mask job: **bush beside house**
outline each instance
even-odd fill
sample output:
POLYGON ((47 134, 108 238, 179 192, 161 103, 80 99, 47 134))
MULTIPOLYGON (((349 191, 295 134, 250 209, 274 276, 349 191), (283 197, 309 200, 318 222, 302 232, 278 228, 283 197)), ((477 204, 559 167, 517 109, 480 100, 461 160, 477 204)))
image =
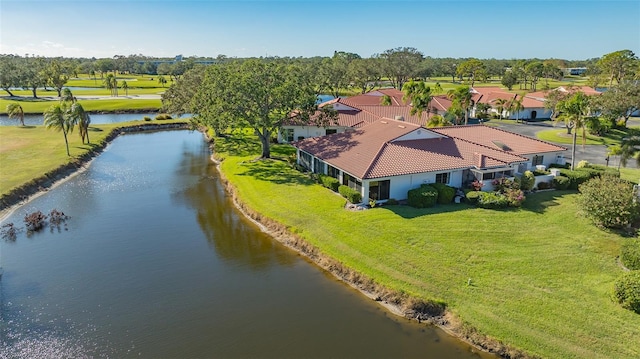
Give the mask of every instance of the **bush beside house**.
POLYGON ((429 185, 437 190, 438 194, 437 203, 440 204, 447 204, 452 202, 454 198, 456 193, 456 189, 447 185, 440 183, 434 183, 429 185))
POLYGON ((338 192, 350 202, 354 204, 356 204, 361 203, 362 197, 360 192, 356 191, 345 185, 340 185, 338 188, 338 192))
POLYGON ((423 184, 419 188, 413 189, 408 191, 408 204, 413 207, 420 208, 424 208, 433 207, 437 203, 438 197, 438 190, 430 185, 423 184))
POLYGON ((638 270, 625 273, 617 279, 614 285, 614 300, 620 304, 625 308, 640 314, 640 272, 638 270))

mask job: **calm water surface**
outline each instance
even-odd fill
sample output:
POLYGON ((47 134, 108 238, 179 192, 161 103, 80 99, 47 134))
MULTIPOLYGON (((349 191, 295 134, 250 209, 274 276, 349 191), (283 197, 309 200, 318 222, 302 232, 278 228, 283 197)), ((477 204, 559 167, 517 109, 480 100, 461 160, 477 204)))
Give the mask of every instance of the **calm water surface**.
POLYGON ((47 212, 56 207, 71 216, 65 226, 31 235, 20 233, 16 242, 0 242, 0 259, 5 271, 0 283, 0 358, 82 358, 86 357, 195 358, 360 358, 487 358, 435 328, 407 321, 389 314, 379 306, 265 235, 238 213, 228 199, 208 158, 210 154, 201 134, 183 131, 122 135, 82 173, 22 207, 3 221, 22 225, 23 214, 36 210, 47 212))

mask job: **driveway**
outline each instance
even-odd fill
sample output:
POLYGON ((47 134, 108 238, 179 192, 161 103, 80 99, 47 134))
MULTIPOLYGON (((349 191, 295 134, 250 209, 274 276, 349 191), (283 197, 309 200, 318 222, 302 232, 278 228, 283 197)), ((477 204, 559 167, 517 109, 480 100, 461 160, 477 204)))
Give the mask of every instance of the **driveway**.
MULTIPOLYGON (((516 123, 515 122, 507 124, 503 123, 496 123, 492 126, 512 132, 536 138, 536 134, 540 131, 554 128, 554 124, 552 121, 541 121, 525 123, 516 123)), ((585 160, 590 163, 597 164, 607 165, 607 146, 603 145, 588 145, 582 146, 579 140, 576 149, 576 166, 579 161, 585 160)), ((564 157, 569 164, 571 161, 571 144, 555 144, 566 147, 568 149, 564 157)), ((640 119, 635 118, 628 121, 628 126, 635 126, 640 125, 640 119)), ((617 167, 618 163, 618 158, 611 158, 608 164, 613 167, 617 167)), ((629 161, 626 167, 635 168, 639 168, 634 161, 629 161)), ((555 127, 561 128, 562 124, 555 127)))

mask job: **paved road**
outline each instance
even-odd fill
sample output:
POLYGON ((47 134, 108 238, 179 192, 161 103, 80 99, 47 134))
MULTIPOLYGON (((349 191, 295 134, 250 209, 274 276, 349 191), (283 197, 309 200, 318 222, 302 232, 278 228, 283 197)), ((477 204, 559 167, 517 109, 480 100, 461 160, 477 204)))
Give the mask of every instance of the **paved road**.
MULTIPOLYGON (((606 165, 607 149, 606 145, 586 145, 583 147, 578 139, 578 144, 576 148, 576 165, 580 160, 585 160, 591 163, 606 165)), ((535 138, 538 131, 554 128, 554 123, 550 121, 532 122, 525 124, 518 124, 514 122, 513 124, 507 124, 501 123, 494 125, 496 127, 535 138)), ((571 162, 571 144, 557 144, 568 148, 565 157, 567 162, 571 162)), ((629 120, 628 126, 635 126, 640 125, 640 119, 636 119, 629 120)), ((611 158, 609 162, 609 166, 618 166, 618 158, 611 158)), ((629 161, 626 167, 639 168, 634 161, 629 161)))

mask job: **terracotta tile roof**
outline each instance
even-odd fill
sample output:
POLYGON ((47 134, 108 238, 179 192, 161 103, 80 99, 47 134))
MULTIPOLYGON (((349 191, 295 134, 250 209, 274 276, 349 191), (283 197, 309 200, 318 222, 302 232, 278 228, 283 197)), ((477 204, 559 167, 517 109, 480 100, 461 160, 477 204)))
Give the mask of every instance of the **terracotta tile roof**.
POLYGON ((472 167, 483 168, 500 167, 519 162, 525 162, 525 158, 455 138, 435 138, 430 139, 398 141, 385 144, 365 175, 362 179, 375 178, 439 171, 447 171, 472 167))
MULTIPOLYGON (((457 137, 405 140, 395 140, 421 127, 410 123, 391 120, 380 120, 353 131, 321 137, 310 138, 294 142, 294 146, 321 159, 327 163, 361 179, 368 179, 436 171, 447 171, 464 168, 483 168, 500 167, 526 161, 526 159, 512 152, 503 151, 494 145, 488 146, 457 137)), ((430 131, 422 128, 423 131, 430 131)))
POLYGON ((467 126, 454 126, 439 128, 432 128, 433 132, 479 144, 487 147, 499 149, 502 146, 497 145, 496 141, 504 145, 508 148, 507 152, 517 155, 563 151, 567 148, 559 146, 540 140, 492 127, 481 125, 469 125, 467 126))
POLYGON ((382 99, 384 95, 390 96, 392 105, 397 106, 408 105, 403 99, 404 93, 394 88, 389 88, 385 89, 374 90, 367 93, 345 98, 341 102, 347 105, 353 106, 357 107, 363 105, 381 105, 382 99))
MULTIPOLYGON (((431 106, 433 109, 437 110, 438 113, 443 113, 447 111, 451 107, 452 101, 445 95, 437 95, 432 97, 431 106)), ((436 111, 431 111, 434 112, 436 111)))
POLYGON ((522 98, 522 105, 525 109, 528 108, 544 108, 545 104, 545 100, 537 97, 531 97, 528 95, 522 98))
POLYGON ((363 178, 378 154, 382 146, 386 143, 421 127, 419 126, 394 120, 380 120, 356 130, 326 136, 309 138, 292 143, 294 146, 319 158, 326 162, 347 172, 359 178, 363 178))
POLYGON ((476 88, 472 88, 471 90, 474 94, 472 98, 474 101, 474 103, 480 103, 493 104, 498 99, 504 99, 510 101, 517 97, 517 94, 506 91, 499 87, 480 87, 476 88))
POLYGON ((396 116, 399 116, 403 118, 403 121, 411 123, 422 126, 425 126, 428 119, 426 111, 424 111, 420 117, 416 114, 417 115, 410 115, 411 110, 410 106, 379 106, 358 106, 363 110, 375 115, 379 118, 396 119, 396 116))

